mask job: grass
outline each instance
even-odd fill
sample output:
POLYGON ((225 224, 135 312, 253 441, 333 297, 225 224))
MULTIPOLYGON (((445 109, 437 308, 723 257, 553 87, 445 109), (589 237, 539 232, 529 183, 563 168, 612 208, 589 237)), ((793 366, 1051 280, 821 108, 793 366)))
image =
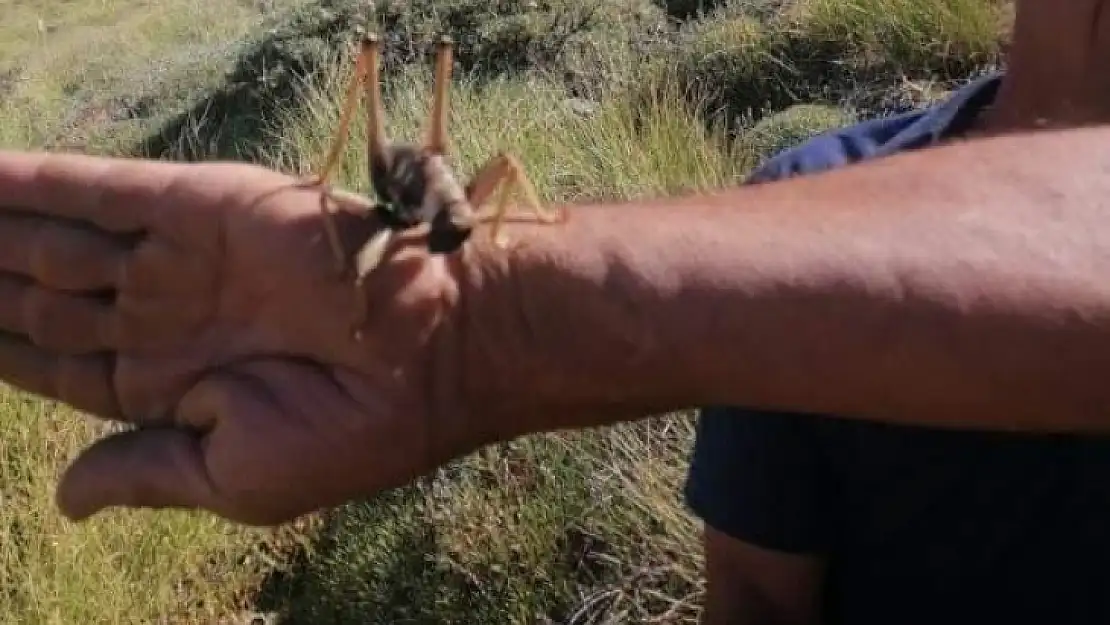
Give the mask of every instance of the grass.
MULTIPOLYGON (((646 423, 524 438, 457 461, 428 480, 337 509, 279 534, 235 527, 203 514, 117 511, 76 526, 61 519, 53 506, 53 489, 64 464, 105 428, 61 406, 5 389, 0 398, 0 623, 153 622, 235 622, 246 607, 283 616, 284 623, 694 623, 702 591, 698 525, 679 498, 692 436, 692 413, 661 416, 646 423)), ((471 0, 378 1, 377 28, 385 34, 390 128, 397 137, 416 138, 427 107, 430 37, 446 29, 461 43, 451 124, 459 166, 465 175, 500 148, 518 153, 547 201, 645 197, 736 184, 757 161, 824 130, 866 117, 923 105, 1002 59, 1009 5, 991 0, 649 0, 494 2, 471 0)), ((0 0, 0 146, 188 159, 231 158, 255 160, 293 173, 315 167, 327 148, 350 63, 338 50, 361 22, 362 0, 146 0, 0 0)), ((356 123, 340 180, 350 188, 368 192, 360 147, 365 129, 356 123)))
MULTIPOLYGON (((570 104, 560 86, 536 78, 529 82, 502 80, 480 84, 460 79, 453 87, 451 128, 454 156, 461 174, 467 176, 499 150, 510 150, 519 156, 544 199, 560 201, 672 193, 693 187, 718 186, 739 180, 746 164, 732 157, 733 147, 722 134, 707 129, 707 123, 676 95, 664 91, 652 92, 653 97, 612 97, 585 111, 570 104)), ((350 74, 350 61, 344 60, 302 89, 297 108, 286 109, 275 121, 277 132, 264 156, 266 164, 286 171, 308 173, 328 150, 339 115, 338 105, 350 74)), ((399 139, 419 140, 430 101, 430 78, 424 67, 395 77, 385 97, 390 134, 399 139)), ((370 194, 365 174, 365 128, 362 116, 356 116, 339 180, 345 187, 370 194)))
MULTIPOLYGON (((56 512, 52 494, 63 466, 85 445, 106 431, 101 425, 53 402, 42 402, 4 387, 0 393, 0 623, 147 623, 188 616, 205 622, 237 612, 246 590, 259 583, 264 572, 259 544, 270 539, 269 533, 245 530, 196 513, 113 512, 85 524, 70 524, 56 512)), ((225 68, 232 65, 240 40, 259 29, 264 17, 247 3, 210 0, 0 0, 0 148, 84 149, 95 153, 119 153, 222 80, 225 68)))
POLYGON ((128 511, 114 512, 81 525, 70 524, 56 513, 52 491, 64 464, 78 449, 106 430, 90 420, 81 419, 64 407, 6 390, 0 398, 0 551, 0 623, 148 622, 186 612, 201 618, 215 617, 236 609, 243 590, 258 582, 265 571, 247 559, 257 548, 248 533, 204 515, 176 512, 163 515, 128 511))
POLYGON ((262 27, 265 16, 246 1, 218 2, 211 0, 0 0, 0 85, 1 145, 73 148, 103 152, 118 151, 158 126, 165 116, 178 111, 202 90, 217 85, 241 41, 262 27))

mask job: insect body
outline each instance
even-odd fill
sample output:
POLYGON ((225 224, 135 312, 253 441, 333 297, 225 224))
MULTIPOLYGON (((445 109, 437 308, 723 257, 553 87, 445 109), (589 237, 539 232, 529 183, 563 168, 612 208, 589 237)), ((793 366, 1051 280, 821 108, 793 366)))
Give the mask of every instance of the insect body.
MULTIPOLYGON (((517 157, 503 151, 483 165, 464 186, 458 179, 448 161, 448 94, 452 68, 452 41, 445 37, 438 41, 432 109, 426 136, 421 144, 392 143, 386 133, 380 81, 380 42, 375 35, 363 38, 337 131, 325 165, 314 181, 334 197, 349 193, 327 189, 329 176, 334 172, 347 139, 351 117, 357 105, 360 87, 364 89, 368 131, 368 174, 378 201, 373 207, 378 217, 387 227, 376 234, 356 252, 354 266, 357 288, 380 262, 391 239, 398 232, 424 224, 429 225, 428 244, 432 253, 451 253, 460 247, 479 223, 492 219, 492 236, 500 246, 506 245, 499 231, 507 215, 510 192, 519 188, 528 207, 543 223, 557 223, 566 219, 565 211, 545 209, 517 157), (478 210, 500 189, 492 216, 482 214, 478 210)), ((348 270, 347 253, 339 238, 333 214, 325 200, 323 207, 325 231, 340 271, 348 270)), ((363 318, 364 310, 360 310, 356 329, 363 318)))

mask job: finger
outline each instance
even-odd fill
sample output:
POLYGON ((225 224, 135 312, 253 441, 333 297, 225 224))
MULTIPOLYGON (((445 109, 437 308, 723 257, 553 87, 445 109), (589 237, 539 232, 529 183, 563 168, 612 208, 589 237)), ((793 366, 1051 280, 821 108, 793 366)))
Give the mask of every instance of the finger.
POLYGON ((314 507, 312 503, 328 485, 298 485, 294 478, 304 469, 296 463, 290 463, 288 454, 281 456, 269 449, 281 425, 275 424, 272 431, 254 429, 269 436, 254 438, 238 422, 261 424, 273 416, 273 408, 257 387, 257 383, 232 375, 214 376, 201 381, 182 400, 179 409, 179 427, 137 430, 111 436, 86 449, 67 469, 57 491, 57 502, 64 515, 74 520, 83 520, 109 507, 204 509, 240 523, 271 526, 287 521, 314 507))
POLYGON ((63 222, 9 212, 0 212, 0 270, 27 276, 48 287, 64 290, 94 290, 112 288, 116 285, 131 247, 129 242, 96 230, 81 226, 79 222, 63 222))
POLYGON ((56 353, 77 354, 103 351, 118 346, 118 316, 110 303, 91 297, 81 297, 42 288, 28 281, 10 275, 0 274, 0 330, 25 337, 34 345, 56 353))
POLYGON ((80 410, 109 419, 123 420, 123 415, 112 383, 113 357, 106 353, 78 356, 59 356, 29 343, 25 339, 8 334, 0 333, 0 379, 22 390, 66 403, 80 410))
MULTIPOLYGON (((241 522, 259 525, 276 525, 316 509, 333 506, 365 491, 361 487, 383 480, 391 485, 398 484, 393 471, 384 476, 375 468, 382 458, 367 460, 367 456, 381 456, 367 449, 367 416, 354 405, 351 397, 337 389, 335 380, 316 366, 273 360, 237 364, 236 369, 208 376, 192 387, 178 403, 175 415, 180 426, 209 432, 205 447, 207 465, 220 489, 220 513, 241 522), (358 467, 363 471, 355 475, 350 467, 358 467), (316 417, 328 414, 326 422, 316 417)), ((395 456, 383 461, 391 467, 411 464, 410 445, 394 436, 394 444, 386 445, 395 456)), ((407 434, 409 426, 400 419, 397 426, 407 434)))
POLYGON ((165 428, 130 431, 112 435, 99 441, 81 453, 63 474, 56 495, 56 501, 63 514, 74 520, 83 520, 109 507, 152 508, 198 508, 219 511, 218 496, 206 469, 202 435, 185 430, 165 428))
POLYGON ((84 221, 113 232, 133 232, 141 229, 152 213, 161 207, 166 193, 185 173, 187 165, 159 161, 34 152, 0 151, 0 208, 84 221))

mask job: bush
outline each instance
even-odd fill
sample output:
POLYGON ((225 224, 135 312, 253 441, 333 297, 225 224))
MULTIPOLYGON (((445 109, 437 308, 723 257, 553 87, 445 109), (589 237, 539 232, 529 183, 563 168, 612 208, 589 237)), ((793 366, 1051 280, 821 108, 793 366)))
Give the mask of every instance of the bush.
POLYGON ((762 118, 742 135, 742 147, 754 162, 760 162, 782 151, 796 146, 821 133, 850 125, 858 120, 855 115, 839 107, 813 104, 800 104, 762 118))
POLYGON ((999 63, 1006 37, 1005 22, 1008 15, 1005 4, 986 0, 799 0, 780 9, 770 0, 736 0, 724 3, 713 14, 684 24, 672 54, 676 60, 664 69, 697 94, 709 94, 705 106, 725 113, 733 129, 764 111, 779 111, 799 103, 822 103, 853 108, 866 115, 882 112, 892 102, 902 101, 903 80, 939 82, 943 88, 955 86, 977 70, 999 63))
MULTIPOLYGON (((460 72, 478 80, 542 73, 564 80, 575 91, 596 94, 623 83, 623 71, 638 57, 650 54, 653 44, 670 38, 673 33, 664 13, 649 0, 550 0, 538 1, 504 0, 491 2, 486 0, 392 0, 380 4, 371 18, 375 28, 385 39, 385 71, 413 64, 429 64, 434 39, 443 34, 450 35, 457 43, 456 58, 460 72)), ((346 0, 341 3, 349 8, 360 3, 346 0)))

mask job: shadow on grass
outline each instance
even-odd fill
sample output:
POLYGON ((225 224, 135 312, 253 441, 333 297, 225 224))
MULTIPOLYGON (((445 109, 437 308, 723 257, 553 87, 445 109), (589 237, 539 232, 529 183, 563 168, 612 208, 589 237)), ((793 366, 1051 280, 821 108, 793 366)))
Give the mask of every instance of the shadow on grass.
MULTIPOLYGON (((302 82, 327 67, 341 54, 345 54, 369 22, 383 39, 383 78, 388 89, 388 80, 401 66, 430 62, 437 34, 448 34, 456 40, 456 72, 478 82, 537 71, 562 78, 569 90, 596 91, 613 77, 607 75, 586 79, 579 65, 587 65, 596 74, 602 70, 574 46, 593 41, 610 25, 597 7, 584 0, 565 14, 551 14, 535 9, 491 7, 475 0, 458 0, 438 6, 430 0, 409 4, 385 4, 375 9, 363 0, 323 0, 283 15, 260 39, 249 43, 225 78, 223 87, 176 116, 130 151, 145 157, 192 161, 213 159, 258 160, 272 137, 282 129, 275 124, 277 110, 295 107, 302 82)), ((648 16, 629 23, 630 32, 604 33, 617 39, 609 43, 618 48, 633 46, 631 39, 637 26, 645 29, 647 39, 663 36, 653 30, 661 27, 648 16)))
POLYGON ((753 0, 740 11, 727 8, 675 25, 657 5, 684 15, 694 9, 706 11, 722 3, 702 0, 651 5, 626 15, 585 0, 564 0, 547 8, 521 3, 489 3, 476 0, 416 0, 406 3, 373 3, 366 0, 320 0, 283 15, 259 39, 248 43, 221 89, 170 121, 133 150, 142 156, 192 161, 210 159, 259 160, 270 138, 282 130, 274 123, 276 110, 296 105, 299 83, 343 54, 368 22, 383 38, 383 70, 387 79, 400 66, 429 62, 436 34, 450 34, 456 41, 457 72, 480 84, 485 80, 538 72, 565 84, 568 96, 598 98, 629 86, 634 90, 648 82, 638 71, 663 71, 696 98, 707 119, 725 118, 727 128, 735 132, 769 114, 800 104, 820 103, 851 108, 865 118, 915 108, 924 104, 904 82, 918 80, 955 86, 998 60, 999 42, 987 31, 979 38, 951 35, 938 25, 937 37, 956 37, 951 44, 918 50, 923 34, 912 34, 877 51, 846 36, 835 36, 821 23, 799 25, 780 15, 781 0, 753 0))
POLYGON ((438 551, 435 525, 418 518, 425 496, 420 487, 415 485, 384 494, 371 501, 351 503, 330 513, 310 552, 302 552, 289 570, 275 572, 263 584, 255 601, 255 610, 280 614, 278 622, 284 625, 347 623, 422 622, 417 615, 405 613, 421 606, 440 605, 439 609, 452 614, 468 614, 473 607, 464 605, 442 606, 442 598, 460 595, 443 592, 442 586, 466 586, 465 578, 451 579, 436 569, 430 558, 438 551), (365 565, 372 557, 374 570, 367 570, 365 565))
POLYGON ((356 13, 319 10, 305 10, 293 14, 282 24, 269 30, 263 37, 248 44, 225 79, 223 87, 172 119, 133 148, 134 153, 146 157, 190 161, 216 159, 257 160, 272 134, 281 130, 272 123, 277 110, 290 107, 298 96, 298 86, 305 76, 311 76, 351 42, 351 36, 361 24, 356 13))
MULTIPOLYGON (((291 566, 270 575, 253 598, 252 610, 275 615, 274 625, 325 625, 355 623, 420 624, 450 622, 481 623, 521 622, 523 610, 543 622, 544 615, 567 613, 569 597, 544 583, 530 584, 527 564, 502 561, 491 570, 488 562, 481 565, 455 561, 444 543, 449 539, 438 534, 445 520, 431 509, 435 505, 428 486, 420 484, 400 488, 366 501, 351 503, 330 512, 311 548, 297 554, 291 566)), ((569 560, 563 566, 547 562, 547 573, 571 577, 579 567, 569 560)), ((564 550, 571 546, 558 539, 553 549, 564 550)), ((567 533, 568 544, 575 535, 567 533)))
POLYGON ((440 469, 437 475, 367 500, 342 506, 329 513, 310 546, 289 565, 271 574, 251 600, 252 611, 273 614, 275 625, 362 623, 422 624, 427 623, 563 623, 581 625, 616 622, 694 623, 696 587, 689 551, 694 539, 683 530, 675 533, 674 518, 665 512, 677 486, 665 473, 688 447, 686 428, 669 429, 661 422, 626 428, 621 435, 599 432, 535 438, 495 447, 440 469), (621 487, 634 478, 643 486, 655 479, 659 500, 621 487), (652 458, 661 474, 645 475, 633 466, 634 461, 652 458), (614 445, 632 445, 620 457, 614 445), (678 604, 668 598, 688 598, 678 604))

